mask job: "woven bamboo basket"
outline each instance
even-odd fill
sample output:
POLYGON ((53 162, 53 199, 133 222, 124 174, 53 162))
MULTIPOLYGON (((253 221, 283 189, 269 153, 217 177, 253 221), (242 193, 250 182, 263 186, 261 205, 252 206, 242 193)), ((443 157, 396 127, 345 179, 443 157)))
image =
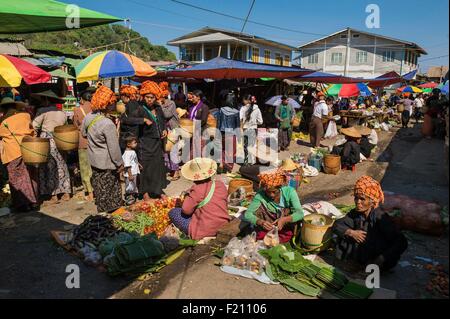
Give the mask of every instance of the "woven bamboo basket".
POLYGON ((247 194, 252 193, 253 191, 253 182, 250 180, 239 178, 235 179, 232 179, 229 184, 228 189, 228 193, 229 195, 233 193, 237 190, 242 187, 244 188, 247 194))
POLYGON ((329 217, 324 215, 316 214, 311 214, 304 217, 301 230, 301 237, 303 245, 308 249, 316 249, 320 251, 326 250, 329 246, 332 233, 332 228, 334 221, 329 217), (315 225, 311 223, 316 220, 325 220, 325 225, 315 225))
POLYGON ((194 123, 193 121, 189 119, 181 118, 179 121, 181 129, 182 129, 183 133, 183 137, 192 137, 194 130, 194 123))
POLYGON ((55 127, 53 135, 56 146, 60 151, 70 151, 78 149, 79 141, 79 132, 77 128, 73 125, 63 125, 61 126, 55 127))
POLYGON ((48 158, 50 151, 50 140, 46 138, 42 138, 27 136, 22 139, 21 147, 22 157, 25 164, 30 165, 37 166, 35 165, 43 164, 48 162, 48 158))
POLYGON ((324 172, 327 174, 337 175, 341 169, 341 157, 338 155, 328 154, 324 156, 323 162, 324 172))

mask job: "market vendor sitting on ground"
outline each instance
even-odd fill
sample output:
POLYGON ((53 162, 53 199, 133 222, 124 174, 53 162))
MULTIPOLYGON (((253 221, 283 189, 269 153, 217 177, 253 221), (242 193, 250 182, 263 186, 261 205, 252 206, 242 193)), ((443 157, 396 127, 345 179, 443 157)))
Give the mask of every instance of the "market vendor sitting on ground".
POLYGON ((343 168, 351 169, 355 165, 360 162, 360 157, 361 149, 359 143, 362 136, 355 127, 341 129, 341 133, 345 136, 346 142, 342 145, 334 146, 332 152, 333 154, 341 156, 341 163, 343 168))
POLYGON ((267 233, 274 229, 274 227, 278 227, 281 244, 287 242, 293 237, 294 224, 302 220, 304 215, 302 207, 297 193, 295 189, 286 185, 287 181, 285 173, 281 168, 273 172, 260 174, 260 183, 261 189, 256 195, 245 213, 245 220, 256 226, 258 240, 263 239, 267 233))
POLYGON ((365 126, 357 126, 355 127, 361 135, 362 136, 359 143, 360 149, 360 154, 364 156, 367 159, 369 159, 371 155, 373 149, 375 148, 376 144, 371 143, 372 140, 372 142, 374 141, 370 138, 373 133, 371 129, 365 126))
POLYGON ((205 158, 195 158, 184 165, 181 170, 182 176, 186 179, 194 182, 194 184, 187 193, 179 206, 170 211, 169 215, 172 223, 184 233, 194 240, 200 240, 206 237, 214 237, 220 228, 229 222, 230 218, 228 214, 228 191, 223 181, 211 179, 216 175, 217 169, 217 163, 211 159, 205 158))
POLYGON ((334 233, 338 236, 336 248, 336 257, 341 260, 352 260, 363 266, 370 264, 375 264, 379 266, 381 270, 389 270, 396 266, 401 256, 407 248, 407 241, 405 237, 395 226, 389 216, 382 211, 378 206, 384 202, 384 195, 380 185, 377 181, 368 176, 363 176, 356 183, 354 191, 355 202, 356 208, 343 218, 336 221, 333 228, 334 233))

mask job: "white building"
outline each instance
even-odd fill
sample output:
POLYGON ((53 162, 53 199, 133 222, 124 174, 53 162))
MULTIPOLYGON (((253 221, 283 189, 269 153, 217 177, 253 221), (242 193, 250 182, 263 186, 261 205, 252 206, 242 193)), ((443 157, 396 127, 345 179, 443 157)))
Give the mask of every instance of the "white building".
POLYGON ((179 60, 197 63, 201 63, 219 56, 226 58, 250 62, 269 64, 287 66, 291 66, 292 53, 296 48, 288 45, 248 34, 241 34, 238 32, 206 27, 170 41, 166 44, 179 47, 180 53, 179 60))
POLYGON ((301 52, 300 60, 300 65, 304 68, 312 69, 324 72, 353 77, 369 78, 379 76, 391 71, 395 71, 399 74, 404 74, 414 70, 418 69, 418 60, 421 55, 427 55, 426 51, 415 43, 396 39, 353 29, 348 28, 317 40, 302 45, 298 48, 301 52))

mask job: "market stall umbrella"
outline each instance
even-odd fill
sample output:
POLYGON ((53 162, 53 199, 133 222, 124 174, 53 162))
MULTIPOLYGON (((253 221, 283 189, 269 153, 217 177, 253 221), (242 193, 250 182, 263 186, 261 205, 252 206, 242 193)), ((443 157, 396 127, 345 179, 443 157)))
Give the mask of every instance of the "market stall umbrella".
POLYGON ((405 86, 397 89, 397 92, 400 93, 420 93, 424 92, 419 88, 414 86, 405 86))
POLYGON ((51 79, 51 75, 47 72, 34 65, 19 58, 6 55, 0 54, 0 87, 16 87, 20 86, 22 79, 27 85, 49 82, 51 79))
POLYGON ((160 73, 161 76, 181 78, 219 79, 232 79, 255 78, 277 78, 285 79, 311 73, 314 71, 293 67, 286 67, 264 64, 245 62, 218 57, 204 63, 188 68, 165 72, 160 73))
POLYGON ((140 59, 122 52, 114 50, 98 52, 86 58, 79 64, 75 67, 77 82, 84 82, 92 80, 97 80, 118 77, 130 77, 134 76, 143 77, 150 77, 158 73, 149 65, 140 59))
MULTIPOLYGON (((70 4, 49 0, 0 0, 0 34, 12 34, 57 31, 72 29, 70 25, 67 24, 66 20, 71 21, 70 15, 75 13, 67 6, 70 4)), ((79 8, 79 28, 81 28, 123 21, 123 19, 83 8, 79 8)))
POLYGON ((332 85, 325 90, 324 91, 325 94, 331 96, 337 96, 345 98, 361 96, 370 96, 372 93, 372 91, 366 84, 362 83, 354 83, 352 84, 336 84, 332 85))
POLYGON ((433 82, 428 82, 430 83, 425 83, 418 86, 419 88, 426 89, 431 89, 429 88, 433 89, 437 87, 438 85, 437 83, 433 82))
MULTIPOLYGON (((280 94, 279 96, 275 96, 268 99, 265 103, 266 105, 277 106, 281 105, 282 101, 282 97, 280 94)), ((288 98, 288 103, 295 109, 300 109, 301 107, 301 106, 298 102, 291 98, 288 98)))

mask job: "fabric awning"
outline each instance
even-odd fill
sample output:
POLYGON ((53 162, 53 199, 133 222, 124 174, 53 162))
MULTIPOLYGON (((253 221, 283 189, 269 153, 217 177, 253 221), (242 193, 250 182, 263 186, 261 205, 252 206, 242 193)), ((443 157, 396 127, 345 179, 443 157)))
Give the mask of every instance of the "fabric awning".
POLYGON ((60 69, 55 69, 55 70, 48 72, 53 76, 51 77, 65 78, 63 79, 74 80, 75 78, 75 77, 60 69))
MULTIPOLYGON (((66 24, 66 20, 69 14, 66 11, 68 4, 50 0, 0 0, 0 34, 13 34, 69 30, 70 29, 66 24)), ((80 22, 79 27, 81 28, 105 24, 122 21, 123 19, 91 10, 80 8, 79 14, 80 16, 80 22)))
POLYGON ((240 61, 227 59, 220 57, 218 57, 204 63, 188 68, 165 72, 162 72, 158 75, 162 76, 179 78, 224 79, 258 78, 273 78, 282 79, 294 77, 312 73, 313 71, 305 69, 290 67, 286 67, 270 65, 254 63, 240 61))

